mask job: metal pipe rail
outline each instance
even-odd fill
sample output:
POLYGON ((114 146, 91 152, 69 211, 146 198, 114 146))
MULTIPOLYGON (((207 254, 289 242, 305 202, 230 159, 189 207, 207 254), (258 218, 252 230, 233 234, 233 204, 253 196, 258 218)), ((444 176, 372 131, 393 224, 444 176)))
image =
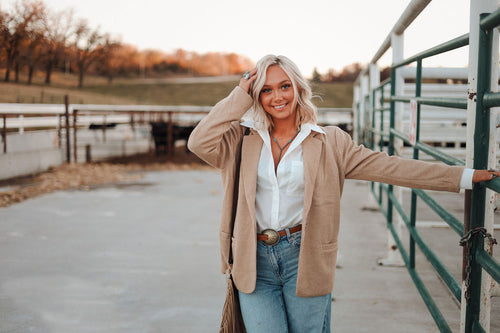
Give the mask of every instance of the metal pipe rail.
POLYGON ((463 109, 467 109, 467 98, 442 98, 420 97, 412 97, 394 96, 389 99, 395 102, 405 102, 409 103, 411 100, 415 100, 419 105, 427 105, 445 107, 450 108, 463 109))
POLYGON ((490 181, 486 184, 486 187, 498 193, 500 193, 500 179, 497 178, 490 181))
POLYGON ((391 30, 378 50, 372 59, 370 63, 376 63, 384 54, 388 50, 391 45, 391 38, 393 34, 401 35, 406 29, 418 16, 432 0, 413 0, 407 7, 399 19, 391 30))
MULTIPOLYGON (((469 45, 471 39, 476 40, 477 36, 463 35, 402 60, 398 59, 392 63, 390 78, 377 86, 371 86, 371 94, 363 95, 357 99, 357 132, 362 142, 374 149, 377 142, 380 151, 386 148, 384 139, 389 139, 387 148, 389 155, 395 154, 395 138, 413 147, 413 158, 418 159, 421 151, 449 165, 465 165, 464 161, 449 155, 420 141, 420 109, 422 105, 469 110, 471 101, 477 102, 474 147, 474 169, 487 169, 490 134, 490 107, 500 107, 500 93, 490 91, 492 63, 497 64, 491 60, 494 30, 500 25, 500 9, 493 13, 482 17, 479 23, 480 28, 477 82, 477 94, 472 90, 467 91, 469 95, 462 98, 440 97, 421 97, 422 77, 422 60, 430 57, 469 45), (397 103, 416 103, 416 128, 412 138, 395 127, 395 115, 397 103), (405 66, 417 62, 415 78, 416 83, 415 96, 398 96, 395 87, 404 76, 395 74, 403 72, 405 66), (390 102, 390 127, 388 132, 384 130, 384 114, 386 101, 390 102), (360 128, 361 114, 371 114, 371 123, 364 121, 372 127, 360 128), (384 97, 384 88, 390 85, 390 98, 384 97), (365 103, 366 96, 370 97, 372 103, 365 103), (375 135, 379 135, 379 140, 375 140, 375 135)), ((419 247, 453 294, 462 304, 463 320, 461 324, 465 332, 486 332, 482 325, 489 325, 489 321, 480 323, 481 301, 484 297, 482 286, 481 273, 486 272, 494 280, 500 284, 500 264, 488 253, 494 243, 480 237, 473 237, 464 257, 470 270, 461 287, 419 235, 416 228, 417 195, 447 223, 463 240, 470 231, 475 232, 484 226, 485 213, 486 187, 500 194, 500 179, 495 179, 484 184, 474 184, 470 217, 464 224, 447 211, 422 190, 412 190, 410 217, 403 209, 394 192, 393 185, 378 184, 379 190, 376 194, 375 183, 371 184, 373 194, 388 222, 388 226, 409 272, 441 332, 451 332, 450 328, 437 307, 415 269, 415 246, 419 247), (398 213, 410 233, 409 252, 405 249, 393 224, 393 207, 398 213), (384 192, 387 196, 386 204, 381 200, 384 192)), ((375 63, 385 52, 391 44, 394 28, 370 63, 375 63)), ((363 85, 363 77, 369 71, 365 69, 355 83, 363 85)), ((406 10, 401 19, 409 19, 406 10)), ((423 3, 418 0, 411 3, 423 3)))
MULTIPOLYGON (((445 163, 449 165, 464 165, 463 161, 441 151, 422 142, 418 141, 413 145, 415 150, 416 149, 423 152, 433 157, 437 160, 445 163)), ((412 145, 409 140, 409 136, 402 132, 396 129, 390 128, 390 133, 396 137, 402 140, 407 144, 412 145)))
MULTIPOLYGON (((411 253, 408 254, 393 224, 388 222, 388 227, 395 242, 400 252, 402 258, 412 279, 436 324, 441 332, 451 332, 451 331, 445 319, 416 270, 413 261, 411 253)), ((447 285, 454 296, 459 299, 460 292, 460 288, 458 284, 444 266, 433 253, 425 244, 416 230, 415 226, 412 226, 411 220, 407 215, 388 185, 380 184, 381 189, 387 193, 389 202, 390 201, 396 204, 394 206, 401 215, 410 233, 419 243, 424 245, 422 252, 435 268, 447 285)), ((383 210, 382 204, 380 207, 387 219, 391 218, 387 211, 383 210)))
POLYGON ((425 286, 419 275, 416 271, 415 268, 411 268, 411 260, 408 255, 393 225, 391 223, 388 227, 400 251, 401 256, 403 259, 410 275, 422 298, 427 301, 424 302, 440 331, 441 332, 451 332, 451 331, 438 307, 432 298, 429 292, 425 286))
POLYGON ((443 43, 417 54, 402 61, 391 65, 391 68, 394 69, 410 64, 422 59, 427 58, 447 52, 469 45, 469 34, 465 34, 449 41, 443 43))
POLYGON ((481 18, 480 25, 481 29, 485 30, 483 31, 491 30, 494 28, 498 27, 500 24, 500 10, 499 12, 498 10, 494 12, 481 18))
MULTIPOLYGON (((485 222, 486 186, 482 184, 474 184, 471 195, 470 210, 470 219, 468 223, 468 239, 464 236, 463 240, 466 249, 467 263, 467 275, 465 281, 466 289, 465 328, 467 332, 476 329, 484 330, 480 323, 481 307, 483 297, 482 292, 483 270, 488 273, 491 278, 500 284, 500 264, 485 249, 492 251, 493 241, 488 239, 484 233, 480 233, 480 237, 472 236, 477 230, 484 230, 485 222)), ((493 52, 493 44, 497 43, 493 39, 497 27, 500 26, 500 8, 490 14, 481 14, 479 24, 479 46, 477 58, 478 62, 477 75, 477 89, 475 115, 474 154, 474 169, 487 169, 489 165, 490 133, 490 108, 494 106, 500 106, 500 101, 494 97, 498 94, 491 94, 491 79, 492 65, 497 66, 496 60, 492 62, 492 52, 498 53, 498 48, 493 52), (488 95, 492 96, 486 104, 488 95)), ((486 185, 498 193, 498 181, 486 185)))
POLYGON ((439 260, 437 256, 424 241, 418 232, 415 226, 411 222, 410 217, 408 217, 402 206, 393 193, 389 193, 390 200, 392 201, 394 206, 399 213, 407 227, 411 235, 412 239, 414 239, 417 244, 422 252, 448 287, 457 300, 460 300, 461 294, 461 289, 459 285, 451 273, 446 268, 444 264, 439 260))
MULTIPOLYGON (((145 116, 151 120, 154 116, 158 116, 166 115, 168 119, 169 132, 167 142, 167 152, 169 159, 172 155, 173 145, 172 133, 173 117, 175 115, 189 114, 190 118, 194 115, 203 115, 209 112, 211 106, 167 106, 145 105, 99 105, 69 104, 66 96, 66 104, 59 105, 35 104, 0 103, 0 116, 3 120, 3 123, 1 135, 3 143, 3 154, 7 153, 7 132, 8 128, 13 126, 7 126, 7 120, 14 117, 27 115, 31 117, 41 116, 48 117, 46 116, 59 117, 53 121, 57 130, 59 139, 61 136, 61 128, 65 128, 66 134, 66 159, 68 163, 71 162, 71 155, 73 155, 73 160, 77 163, 77 133, 78 129, 89 124, 90 119, 96 120, 95 116, 102 116, 102 120, 96 122, 104 125, 110 120, 106 118, 111 115, 126 115, 131 119, 119 121, 113 118, 111 119, 126 124, 130 124, 133 128, 138 120, 134 119, 134 115, 140 115, 139 123, 144 122, 145 116), (71 147, 69 133, 73 131, 73 147, 71 147), (61 125, 61 120, 63 116, 65 118, 64 125, 61 125), (84 122, 78 120, 82 118, 84 122)), ((29 127, 45 127, 49 124, 45 118, 43 123, 32 122, 29 127)), ((103 135, 105 138, 106 126, 103 126, 103 135)), ((28 127, 24 123, 22 128, 20 127, 21 132, 24 131, 24 127, 28 127)))
POLYGON ((500 105, 500 93, 485 93, 483 99, 483 105, 488 108, 500 105))
MULTIPOLYGON (((384 131, 384 112, 392 110, 390 107, 384 107, 385 100, 384 95, 384 87, 390 86, 391 78, 389 77, 381 83, 374 90, 372 94, 372 125, 370 138, 371 140, 370 144, 365 143, 368 147, 375 148, 375 135, 379 135, 379 145, 381 151, 384 146, 384 138, 389 138, 390 135, 384 131), (380 129, 375 131, 374 125, 375 127, 376 113, 380 114, 380 129), (378 101, 380 103, 380 107, 376 107, 376 100, 375 96, 377 92, 381 95, 378 101)), ((386 217, 388 216, 386 211, 382 204, 382 184, 380 184, 378 196, 376 193, 375 188, 375 183, 371 182, 371 190, 375 198, 378 203, 381 210, 386 217)), ((360 132, 359 127, 360 124, 358 120, 358 133, 360 132)), ((359 111, 358 114, 359 117, 359 111)))
POLYGON ((417 189, 412 189, 413 193, 417 194, 424 202, 446 222, 459 236, 462 236, 464 228, 462 222, 460 221, 454 216, 446 210, 433 199, 425 191, 417 189))
MULTIPOLYGON (((173 123, 183 123, 195 124, 212 109, 212 106, 192 106, 184 105, 176 106, 168 105, 164 106, 154 105, 101 105, 79 104, 70 104, 66 95, 66 104, 34 104, 0 103, 0 116, 3 120, 3 125, 1 129, 1 135, 3 143, 3 154, 7 153, 7 137, 8 129, 19 128, 21 132, 26 128, 56 128, 61 139, 61 129, 64 128, 66 132, 66 159, 69 163, 73 154, 73 160, 77 163, 77 135, 78 129, 93 123, 105 125, 111 121, 115 123, 130 124, 133 129, 136 123, 144 123, 146 117, 149 121, 156 120, 159 116, 161 121, 165 115, 167 119, 168 132, 167 143, 167 154, 170 159, 173 151, 173 123), (22 117, 26 115, 30 117, 23 118, 28 122, 18 121, 7 124, 7 120, 16 117, 22 117), (71 139, 68 134, 73 131, 73 147, 69 146, 71 139), (63 116, 66 120, 61 124, 63 116), (129 118, 122 118, 125 114, 129 118), (35 117, 41 121, 36 122, 35 117), (134 118, 139 115, 139 119, 134 118)), ((318 108, 318 116, 324 123, 331 124, 333 120, 339 123, 352 124, 352 109, 346 108, 318 108)), ((104 141, 106 137, 106 126, 102 126, 104 141)))
POLYGON ((492 257, 486 251, 482 250, 483 251, 478 251, 475 256, 476 261, 480 264, 485 271, 492 276, 494 280, 499 281, 500 281, 500 272, 498 268, 500 265, 500 263, 492 257))

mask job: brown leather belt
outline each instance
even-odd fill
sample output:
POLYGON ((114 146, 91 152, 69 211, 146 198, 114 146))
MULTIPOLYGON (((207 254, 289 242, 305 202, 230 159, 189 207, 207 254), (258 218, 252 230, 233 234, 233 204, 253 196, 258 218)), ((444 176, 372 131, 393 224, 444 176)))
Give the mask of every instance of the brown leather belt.
POLYGON ((277 231, 273 229, 269 229, 263 230, 261 234, 257 234, 257 240, 260 241, 264 242, 266 245, 271 246, 275 245, 279 243, 281 237, 287 235, 287 230, 288 230, 290 234, 295 233, 302 230, 302 225, 297 225, 297 226, 279 231, 277 231))

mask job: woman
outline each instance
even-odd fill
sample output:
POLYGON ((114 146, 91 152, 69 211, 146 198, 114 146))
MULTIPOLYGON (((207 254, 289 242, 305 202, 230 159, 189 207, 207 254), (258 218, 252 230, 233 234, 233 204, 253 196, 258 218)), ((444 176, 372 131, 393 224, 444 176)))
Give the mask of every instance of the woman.
POLYGON ((253 70, 246 73, 228 97, 218 103, 193 131, 188 143, 189 148, 201 158, 221 171, 224 189, 223 210, 220 231, 222 266, 223 274, 227 268, 231 230, 231 211, 235 174, 235 163, 241 142, 241 164, 238 199, 232 243, 233 263, 233 278, 238 289, 243 317, 248 332, 330 332, 331 300, 336 262, 340 212, 340 201, 344 179, 360 179, 416 188, 459 192, 460 187, 470 187, 472 182, 489 180, 500 174, 496 172, 466 170, 462 167, 408 160, 367 149, 354 143, 348 134, 334 126, 320 127, 316 125, 316 110, 311 101, 311 89, 295 64, 283 56, 268 55, 262 58, 253 70), (242 122, 241 118, 250 109, 254 110, 252 120, 242 122))

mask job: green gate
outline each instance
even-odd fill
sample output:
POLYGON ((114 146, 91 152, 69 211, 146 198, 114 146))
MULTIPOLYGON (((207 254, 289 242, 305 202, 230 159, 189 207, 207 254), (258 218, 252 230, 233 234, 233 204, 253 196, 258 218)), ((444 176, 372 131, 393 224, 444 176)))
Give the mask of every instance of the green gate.
MULTIPOLYGON (((449 326, 415 268, 415 251, 417 246, 432 265, 452 294, 462 305, 461 332, 487 332, 489 328, 484 328, 480 325, 482 289, 482 275, 487 274, 500 284, 500 264, 492 256, 492 248, 496 242, 484 226, 487 197, 486 188, 500 193, 500 178, 485 183, 474 184, 473 190, 466 191, 465 200, 465 223, 461 222, 422 190, 412 189, 410 216, 406 212, 394 192, 393 185, 371 184, 373 194, 387 220, 387 224, 410 275, 441 332, 452 332, 449 326), (441 217, 458 235, 457 246, 464 245, 464 256, 463 279, 459 283, 423 239, 416 228, 417 198, 419 198, 441 217), (409 249, 407 250, 393 224, 393 214, 395 208, 409 231, 409 249)), ((500 24, 500 9, 490 14, 482 14, 480 20, 479 36, 470 36, 479 40, 477 79, 477 94, 469 94, 463 98, 443 97, 422 97, 422 61, 427 58, 469 45, 469 33, 391 65, 391 77, 376 87, 372 87, 368 101, 364 95, 356 106, 357 139, 373 149, 383 150, 386 145, 389 156, 395 154, 395 140, 400 139, 413 150, 413 158, 418 160, 420 151, 448 165, 465 165, 464 161, 420 141, 420 113, 421 105, 426 105, 467 110, 471 99, 476 105, 475 116, 473 169, 487 169, 491 164, 492 139, 496 126, 490 126, 490 108, 500 106, 500 93, 491 93, 492 53, 495 35, 494 31, 500 24), (414 138, 396 128, 396 107, 397 103, 412 103, 416 109, 416 125, 414 138), (397 70, 411 64, 416 64, 415 93, 412 97, 397 95, 396 90, 399 79, 397 70), (389 128, 384 128, 384 113, 389 113, 389 128), (386 96, 389 88, 391 96, 386 96)))

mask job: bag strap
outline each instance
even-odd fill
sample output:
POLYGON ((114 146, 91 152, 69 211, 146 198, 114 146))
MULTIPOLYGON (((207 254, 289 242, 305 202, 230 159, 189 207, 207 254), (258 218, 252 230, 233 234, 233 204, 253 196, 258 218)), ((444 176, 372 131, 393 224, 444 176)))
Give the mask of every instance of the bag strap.
MULTIPOLYGON (((239 143, 235 163, 235 170, 233 194, 232 208, 231 221, 231 234, 229 250, 228 262, 229 266, 233 264, 232 248, 232 239, 234 231, 234 227, 238 200, 239 184, 240 169, 241 161, 241 153, 243 140, 243 136, 239 143)), ((244 134, 246 137, 250 132, 250 128, 246 127, 244 134)))

